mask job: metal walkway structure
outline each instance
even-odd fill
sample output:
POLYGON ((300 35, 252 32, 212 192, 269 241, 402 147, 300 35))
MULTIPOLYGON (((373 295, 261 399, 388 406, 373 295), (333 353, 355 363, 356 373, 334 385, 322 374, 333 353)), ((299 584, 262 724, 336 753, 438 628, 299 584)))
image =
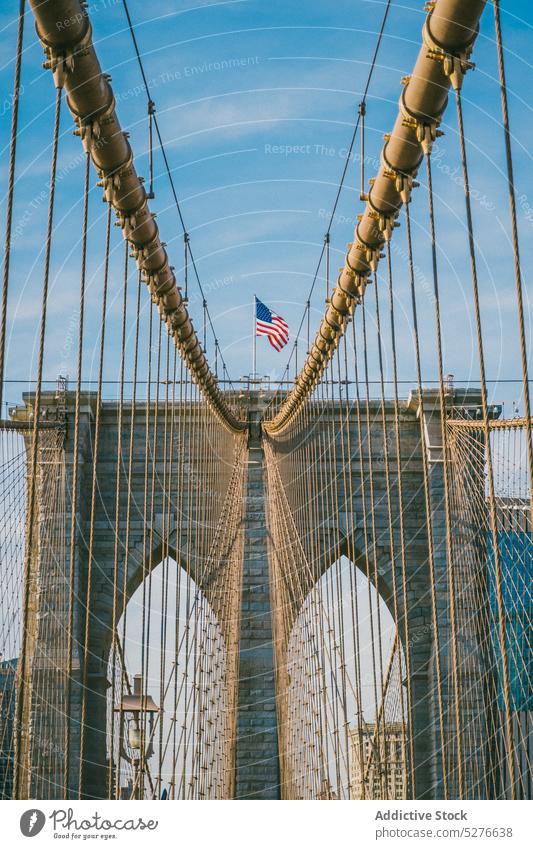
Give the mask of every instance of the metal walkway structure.
MULTIPOLYGON (((118 118, 111 78, 100 67, 86 4, 78 0, 29 0, 55 96, 41 279, 36 381, 0 421, 0 797, 23 799, 523 799, 532 797, 533 713, 533 442, 529 392, 527 319, 499 1, 492 3, 508 200, 509 268, 517 324, 522 411, 509 418, 487 390, 482 288, 468 162, 478 149, 466 139, 461 90, 468 85, 485 0, 436 0, 427 4, 420 51, 411 75, 403 78, 398 114, 385 140, 336 284, 329 288, 330 227, 319 259, 326 276, 326 310, 313 340, 308 299, 301 325, 308 324, 305 359, 298 369, 298 336, 283 380, 229 380, 182 213, 129 12, 124 4, 147 94, 150 138, 157 137, 183 232, 183 258, 172 260, 156 223, 152 182, 137 175, 133 148, 118 118), (466 388, 446 374, 445 344, 461 344, 443 317, 439 233, 432 164, 446 110, 454 111, 464 204, 459 214, 471 267, 463 271, 471 305, 477 375, 466 388), (57 198, 66 178, 58 172, 66 105, 81 143, 84 169, 79 262, 69 259, 79 280, 76 333, 77 375, 51 390, 44 380, 49 340, 57 198), (432 302, 438 381, 432 386, 424 382, 424 351, 418 312, 422 287, 416 257, 422 229, 413 226, 411 209, 421 202, 431 267, 422 292, 432 302), (97 317, 87 296, 88 256, 96 230, 101 259, 97 317), (89 337, 97 340, 97 384, 88 390, 83 366, 89 337), (203 330, 193 325, 189 277, 199 285, 203 330), (90 198, 96 172, 107 214, 92 218, 90 198), (403 349, 412 355, 417 378, 407 390, 400 369, 403 349), (116 398, 105 395, 109 365, 119 372, 116 398), (399 315, 409 315, 409 332, 402 333, 399 315)), ((17 254, 13 241, 19 109, 26 9, 21 0, 14 81, 0 328, 0 399, 4 401, 17 254)), ((36 280, 17 305, 36 301, 36 280)), ((364 135, 364 100, 353 135, 364 135)), ((387 3, 374 62, 391 3, 387 3)))

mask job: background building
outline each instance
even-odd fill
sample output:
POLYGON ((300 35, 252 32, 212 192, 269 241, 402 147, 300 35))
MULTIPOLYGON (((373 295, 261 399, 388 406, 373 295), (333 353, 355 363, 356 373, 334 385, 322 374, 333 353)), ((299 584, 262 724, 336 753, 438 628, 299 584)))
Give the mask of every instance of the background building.
POLYGON ((13 771, 13 727, 15 711, 15 679, 17 663, 17 659, 0 660, 0 799, 12 799, 13 771))
POLYGON ((350 729, 350 799, 384 799, 401 800, 407 798, 407 775, 405 726, 399 722, 388 722, 378 728, 375 723, 363 723, 361 728, 350 729))

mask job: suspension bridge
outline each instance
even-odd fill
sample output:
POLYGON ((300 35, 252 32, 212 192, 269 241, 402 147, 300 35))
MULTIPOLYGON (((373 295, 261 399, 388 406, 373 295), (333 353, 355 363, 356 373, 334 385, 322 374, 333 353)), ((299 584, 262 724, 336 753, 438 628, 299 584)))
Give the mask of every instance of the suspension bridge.
POLYGON ((299 296, 303 314, 281 379, 250 374, 232 381, 179 199, 175 169, 155 106, 139 33, 125 2, 124 21, 147 100, 148 152, 146 178, 139 177, 132 137, 120 122, 119 97, 100 62, 87 3, 77 0, 21 0, 17 26, 6 174, 2 305, 0 319, 1 501, 0 558, 0 796, 19 799, 528 799, 533 783, 532 516, 533 444, 528 372, 530 331, 519 199, 522 157, 516 158, 506 73, 514 54, 504 46, 499 0, 437 0, 426 4, 422 29, 404 35, 418 40, 418 56, 401 90, 372 172, 368 174, 367 102, 392 3, 382 3, 370 68, 310 291, 299 296), (24 69, 35 55, 24 46, 33 37, 44 51, 44 89, 49 94, 48 183, 37 209, 45 230, 42 245, 24 245, 34 257, 28 284, 20 286, 17 197, 23 154, 24 69), (481 251, 469 174, 484 142, 476 137, 475 78, 491 76, 482 64, 474 67, 483 26, 482 61, 493 61, 500 162, 494 167, 505 193, 497 228, 481 251), (439 145, 444 125, 457 159, 460 196, 452 249, 463 257, 460 272, 473 336, 465 341, 448 311, 447 264, 439 218, 439 145), (489 282, 490 252, 512 321, 512 376, 521 400, 510 416, 503 382, 492 385, 486 374, 495 332, 489 282), (51 384, 56 274, 65 276, 77 305, 71 338, 77 373, 51 384), (75 176, 61 167, 61 148, 73 124, 80 157, 76 243, 59 246, 68 217, 60 207, 62 193, 75 176), (156 222, 155 160, 169 183, 180 235, 178 247, 156 222), (333 276, 333 227, 342 192, 357 211, 353 238, 333 276), (467 385, 453 379, 447 358, 453 348, 473 364, 467 385), (357 196, 345 182, 358 147, 362 181, 357 196), (14 379, 31 347, 32 378, 22 385, 14 379), (16 348, 17 316, 35 325, 16 348), (322 316, 315 331, 311 301, 320 289, 322 316), (425 377, 428 356, 435 360, 436 380, 425 377))

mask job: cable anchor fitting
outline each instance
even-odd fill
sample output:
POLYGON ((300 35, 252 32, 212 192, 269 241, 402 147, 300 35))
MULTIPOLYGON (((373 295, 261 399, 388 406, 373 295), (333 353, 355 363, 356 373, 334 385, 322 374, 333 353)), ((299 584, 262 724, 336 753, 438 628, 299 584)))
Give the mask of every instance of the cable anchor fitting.
POLYGON ((469 61, 473 48, 474 43, 479 31, 479 25, 472 31, 472 35, 467 44, 453 52, 449 50, 431 34, 431 15, 434 9, 431 8, 424 24, 422 33, 424 44, 427 48, 427 58, 442 63, 443 74, 448 77, 454 90, 458 92, 462 87, 463 79, 468 71, 475 69, 475 64, 469 61))
POLYGON ((433 144, 437 138, 441 137, 445 134, 438 129, 441 121, 440 117, 428 120, 420 120, 409 112, 405 104, 403 94, 399 105, 403 115, 402 125, 415 130, 417 140, 422 147, 423 151, 426 156, 431 154, 433 144))
POLYGON ((45 52, 46 59, 43 63, 43 68, 52 71, 54 82, 56 89, 63 89, 66 77, 74 68, 74 59, 72 50, 68 49, 64 51, 58 52, 51 47, 47 45, 45 52))

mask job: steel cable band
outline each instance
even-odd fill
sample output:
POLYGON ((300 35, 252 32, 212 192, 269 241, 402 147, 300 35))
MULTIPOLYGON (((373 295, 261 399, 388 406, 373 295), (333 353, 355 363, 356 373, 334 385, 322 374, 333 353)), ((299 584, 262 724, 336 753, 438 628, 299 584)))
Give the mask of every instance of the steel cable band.
POLYGON ((46 55, 45 67, 52 71, 56 87, 66 89, 68 105, 77 125, 76 131, 100 176, 105 200, 112 204, 123 232, 160 314, 182 357, 213 411, 231 432, 240 432, 245 426, 234 415, 223 398, 193 326, 159 233, 154 214, 149 209, 142 178, 137 175, 127 134, 122 129, 115 111, 115 101, 109 75, 102 72, 93 43, 90 21, 84 0, 31 0, 31 6, 36 22, 36 29, 46 55))
POLYGON ((272 434, 279 434, 298 413, 320 379, 347 325, 347 318, 361 301, 370 278, 377 269, 385 243, 391 239, 398 215, 403 205, 409 202, 416 175, 425 153, 430 151, 446 108, 450 86, 459 87, 465 74, 471 66, 469 59, 477 35, 479 21, 487 0, 438 0, 428 4, 429 10, 423 30, 423 43, 412 74, 402 79, 404 86, 400 100, 399 113, 391 133, 386 135, 379 170, 366 197, 366 207, 355 230, 354 241, 349 247, 344 266, 341 270, 319 330, 293 388, 275 416, 264 424, 265 430, 272 434))

